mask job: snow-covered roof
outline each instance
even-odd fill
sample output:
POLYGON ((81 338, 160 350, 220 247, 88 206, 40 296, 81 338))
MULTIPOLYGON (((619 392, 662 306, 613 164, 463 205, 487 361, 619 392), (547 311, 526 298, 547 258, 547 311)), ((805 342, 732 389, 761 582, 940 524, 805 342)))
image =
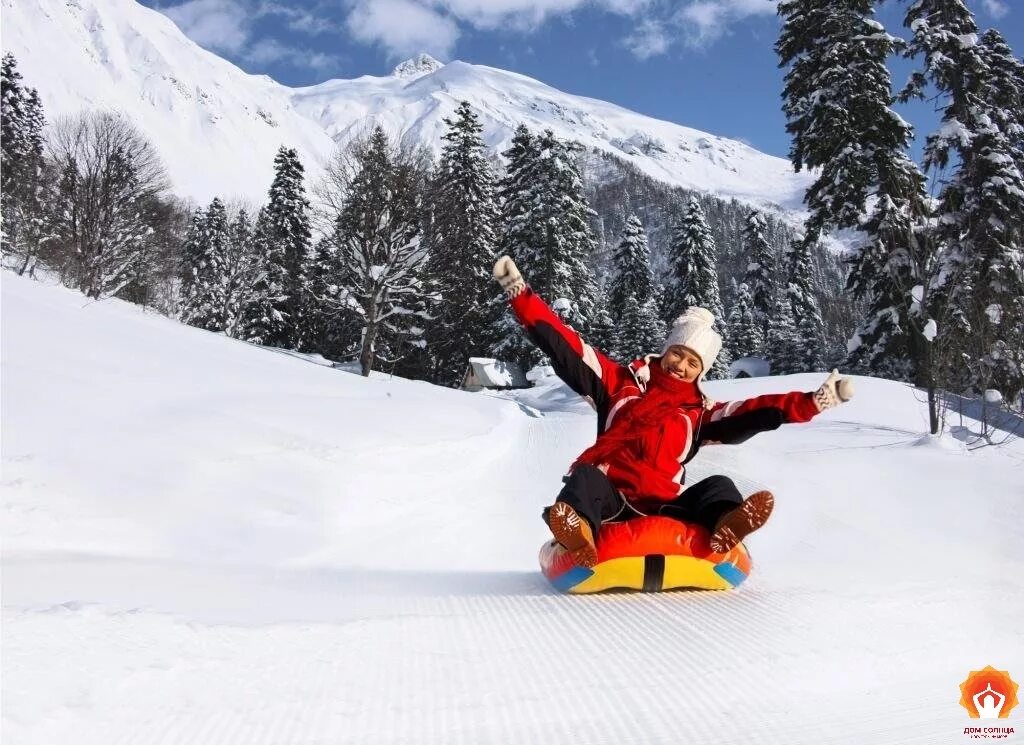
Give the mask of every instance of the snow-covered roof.
POLYGON ((469 359, 469 364, 479 384, 485 387, 527 387, 528 382, 522 370, 516 364, 490 358, 474 357, 469 359))
POLYGON ((733 361, 730 365, 729 369, 730 377, 734 378, 739 376, 742 373, 749 377, 762 377, 770 375, 770 363, 762 358, 756 357, 741 357, 733 361))

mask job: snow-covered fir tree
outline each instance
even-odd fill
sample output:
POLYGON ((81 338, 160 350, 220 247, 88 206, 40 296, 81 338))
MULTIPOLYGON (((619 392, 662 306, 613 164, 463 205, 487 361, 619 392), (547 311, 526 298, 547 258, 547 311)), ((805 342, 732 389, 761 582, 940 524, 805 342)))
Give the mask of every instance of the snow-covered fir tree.
POLYGON ((249 290, 241 304, 237 337, 256 344, 271 346, 283 335, 286 320, 279 308, 283 305, 285 276, 284 263, 280 256, 280 244, 273 240, 269 210, 265 206, 260 209, 251 234, 249 254, 252 276, 249 290))
POLYGON ((426 308, 437 300, 425 278, 426 256, 421 242, 422 176, 416 162, 394 149, 382 128, 377 126, 365 145, 358 144, 356 154, 357 170, 351 183, 345 204, 337 219, 335 234, 340 265, 341 304, 359 314, 361 329, 359 360, 363 376, 368 376, 375 363, 393 362, 412 345, 423 345, 423 327, 430 320, 426 308))
POLYGON ((794 358, 789 366, 793 372, 809 372, 823 369, 825 348, 824 329, 820 308, 813 287, 811 251, 811 245, 801 238, 794 241, 789 256, 788 282, 786 289, 786 295, 794 323, 795 335, 793 348, 794 358))
POLYGON ((866 355, 869 370, 885 362, 909 371, 922 359, 918 332, 924 320, 913 316, 911 290, 928 274, 931 257, 929 244, 918 236, 929 216, 923 178, 907 154, 912 129, 892 109, 893 98, 887 61, 896 42, 872 16, 877 0, 783 0, 777 9, 784 22, 776 48, 782 66, 789 66, 785 79, 784 110, 793 140, 790 156, 796 169, 815 168, 819 173, 804 198, 810 210, 806 240, 812 245, 824 231, 858 227, 864 234, 853 256, 848 288, 870 308, 852 344, 855 354, 866 355), (869 197, 876 197, 872 216, 862 222, 869 197))
POLYGON ((46 195, 48 184, 43 174, 45 166, 43 136, 44 119, 42 107, 37 91, 33 88, 25 88, 14 57, 9 53, 3 56, 0 79, 0 196, 0 242, 3 252, 21 257, 18 268, 20 274, 31 273, 38 259, 45 238, 48 234, 45 205, 49 200, 46 195))
POLYGON ((497 297, 491 273, 496 254, 498 212, 496 203, 495 182, 482 138, 482 125, 468 102, 463 101, 458 108, 454 119, 444 119, 449 129, 441 138, 444 142, 439 163, 434 175, 432 194, 434 203, 430 234, 430 257, 427 270, 435 278, 442 300, 435 312, 427 336, 436 371, 436 382, 453 386, 460 382, 470 356, 480 356, 489 350, 497 297))
MULTIPOLYGON (((499 229, 497 254, 509 255, 519 262, 535 240, 535 226, 524 218, 530 208, 532 173, 537 161, 537 140, 524 124, 519 124, 514 131, 509 149, 501 153, 507 161, 506 173, 498 182, 499 229)), ((501 303, 492 321, 492 352, 496 358, 530 367, 542 358, 510 311, 501 303)), ((523 270, 529 272, 524 264, 523 270)))
POLYGON ((306 272, 307 281, 306 308, 303 313, 304 326, 303 335, 305 347, 330 359, 339 359, 347 356, 353 336, 351 327, 358 321, 351 309, 338 303, 342 270, 337 242, 329 238, 324 238, 316 242, 306 272))
POLYGON ((766 358, 770 363, 773 374, 787 374, 804 371, 800 362, 799 342, 797 328, 788 297, 784 293, 780 293, 774 313, 775 320, 770 329, 765 344, 766 358))
POLYGON ((925 147, 925 166, 953 170, 944 180, 937 206, 937 219, 929 236, 940 250, 937 290, 947 323, 939 323, 938 341, 962 350, 968 361, 966 384, 979 391, 992 386, 993 378, 1013 394, 1024 387, 1024 371, 1007 359, 1004 349, 1019 342, 1013 323, 1003 323, 1004 316, 1012 318, 1024 288, 1021 245, 1024 240, 1024 181, 1020 169, 1020 68, 1001 36, 991 33, 978 40, 976 21, 961 0, 916 0, 908 10, 905 21, 913 33, 906 55, 923 57, 925 69, 915 72, 903 95, 923 97, 929 83, 943 103, 941 127, 928 136, 925 147))
POLYGON ((211 331, 222 331, 228 327, 229 277, 229 255, 230 237, 226 211, 222 201, 214 197, 204 215, 196 209, 183 248, 184 272, 182 288, 182 320, 191 325, 211 331))
POLYGON ((613 356, 616 343, 617 323, 609 310, 609 298, 608 294, 610 279, 604 278, 598 285, 597 292, 595 296, 594 312, 590 325, 587 340, 593 346, 613 356))
POLYGON ((275 174, 268 196, 265 239, 270 246, 268 261, 281 263, 271 272, 281 278, 280 293, 273 302, 277 313, 273 316, 280 319, 275 328, 267 328, 268 339, 264 344, 296 349, 301 346, 303 297, 306 283, 305 271, 309 256, 311 237, 309 202, 305 195, 304 170, 295 149, 282 146, 275 157, 274 166, 275 174))
POLYGON ((716 318, 716 330, 723 336, 723 346, 716 362, 708 373, 709 378, 728 378, 728 368, 732 358, 728 347, 724 313, 720 294, 717 271, 717 248, 697 197, 691 197, 683 209, 681 217, 675 226, 669 252, 669 274, 665 282, 662 316, 667 327, 689 307, 697 306, 707 308, 716 318))
MULTIPOLYGON (((587 220, 593 213, 587 203, 577 160, 577 146, 560 140, 548 129, 535 140, 522 129, 517 129, 512 149, 507 155, 510 159, 509 173, 501 183, 502 220, 507 220, 500 244, 503 249, 508 249, 536 291, 550 302, 563 298, 570 301, 565 321, 585 334, 594 311, 596 284, 588 262, 596 245, 587 220)), ((541 357, 520 332, 512 330, 510 317, 506 312, 495 349, 498 356, 527 364, 539 362, 541 357)))
POLYGON ((755 311, 753 297, 748 284, 744 282, 739 285, 735 294, 735 299, 730 312, 728 324, 729 328, 730 350, 736 358, 761 356, 765 348, 765 342, 762 325, 759 321, 755 311))
MULTIPOLYGON (((777 277, 776 256, 766 236, 767 227, 764 214, 754 209, 747 217, 741 237, 742 248, 747 260, 747 265, 743 280, 750 293, 754 318, 759 327, 759 337, 763 341, 768 338, 773 321, 779 293, 777 277)), ((762 356, 763 349, 755 349, 751 356, 762 356)))
POLYGON ((649 353, 658 353, 666 334, 665 326, 661 320, 659 307, 660 291, 656 285, 650 263, 650 252, 646 235, 638 217, 634 214, 627 218, 622 237, 614 254, 613 260, 616 273, 610 284, 608 295, 608 311, 615 325, 614 347, 609 352, 622 361, 627 361, 649 353))
POLYGON ((227 233, 226 264, 225 323, 225 333, 234 338, 238 338, 242 332, 243 318, 243 309, 251 302, 255 284, 258 278, 259 260, 255 253, 254 226, 245 207, 239 207, 229 222, 227 233))

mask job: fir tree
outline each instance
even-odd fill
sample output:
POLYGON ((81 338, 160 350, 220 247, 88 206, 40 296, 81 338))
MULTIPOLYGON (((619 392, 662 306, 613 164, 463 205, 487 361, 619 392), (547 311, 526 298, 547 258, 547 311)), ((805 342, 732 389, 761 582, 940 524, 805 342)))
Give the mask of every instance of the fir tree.
POLYGON ((771 365, 772 374, 788 374, 802 371, 799 364, 798 333, 788 298, 784 296, 779 296, 774 314, 775 320, 770 329, 768 337, 765 342, 765 354, 771 365))
POLYGON ((630 215, 626 222, 622 238, 614 255, 614 264, 617 273, 609 288, 608 311, 615 325, 615 341, 610 353, 620 360, 627 361, 646 354, 659 351, 666 334, 664 325, 660 318, 658 305, 659 295, 650 266, 650 253, 646 236, 639 218, 635 215, 630 215))
MULTIPOLYGON (((747 266, 743 281, 750 293, 754 318, 760 329, 759 337, 763 341, 769 337, 778 301, 777 271, 775 254, 765 236, 766 224, 762 213, 755 210, 748 215, 741 238, 742 247, 747 260, 747 266)), ((762 356, 760 349, 755 349, 752 356, 762 356)))
MULTIPOLYGON (((530 208, 532 176, 538 157, 537 139, 521 124, 515 129, 509 149, 501 153, 508 161, 505 174, 498 185, 500 235, 497 254, 506 254, 521 262, 529 253, 529 247, 537 242, 535 227, 526 217, 530 208)), ((528 369, 542 358, 500 296, 495 306, 497 310, 492 319, 492 353, 499 359, 517 363, 528 369)), ((523 264, 523 271, 531 271, 523 264)))
POLYGON ((728 378, 728 368, 731 358, 727 344, 724 313, 720 295, 716 266, 717 262, 717 250, 702 209, 696 197, 691 197, 684 209, 680 220, 675 228, 669 252, 670 274, 664 290, 664 302, 662 315, 667 327, 689 307, 696 306, 706 308, 715 316, 717 329, 723 338, 722 350, 707 376, 711 378, 728 378))
POLYGON ((819 306, 813 289, 811 247, 805 240, 795 240, 790 255, 789 279, 786 294, 794 322, 795 335, 793 348, 794 358, 791 364, 793 371, 807 372, 821 370, 824 366, 824 327, 819 306))
POLYGON ((3 57, 0 75, 0 204, 0 240, 4 252, 21 256, 19 274, 32 273, 48 231, 44 205, 52 200, 47 196, 48 184, 43 174, 45 166, 42 130, 45 124, 41 102, 35 88, 23 88, 21 74, 17 71, 15 58, 9 53, 3 57))
POLYGON ((240 305, 240 319, 238 325, 238 338, 257 344, 271 346, 282 335, 286 320, 279 309, 284 303, 284 268, 277 243, 272 238, 272 228, 268 209, 265 205, 259 212, 251 236, 251 246, 249 250, 252 277, 249 291, 240 305))
MULTIPOLYGON (((503 198, 502 219, 506 220, 501 246, 509 251, 525 273, 534 289, 551 302, 564 298, 570 302, 566 322, 585 335, 594 311, 595 281, 588 265, 595 243, 587 221, 593 212, 587 204, 576 158, 577 146, 558 140, 549 129, 534 141, 524 130, 518 129, 512 150, 506 154, 510 159, 509 173, 502 183, 501 192, 503 198)), ((502 316, 495 349, 499 356, 528 365, 541 361, 541 357, 517 330, 513 330, 509 313, 502 316)))
MULTIPOLYGON (((885 349, 887 354, 901 358, 900 367, 922 366, 923 356, 916 334, 925 320, 914 315, 910 290, 929 274, 932 254, 930 244, 919 237, 928 215, 923 176, 906 154, 912 133, 910 127, 891 108, 893 99, 887 61, 897 42, 872 17, 876 0, 784 0, 777 9, 785 22, 776 48, 782 66, 788 66, 783 107, 793 139, 790 157, 797 171, 805 167, 820 169, 804 200, 810 209, 806 240, 810 246, 827 229, 858 228, 864 233, 854 253, 848 287, 870 310, 855 339, 872 338, 863 351, 885 349), (875 205, 869 218, 862 222, 868 198, 873 196, 875 205)), ((881 364, 882 358, 870 351, 871 365, 881 364)))
POLYGON ((182 320, 191 325, 211 331, 223 331, 234 321, 229 292, 229 265, 230 234, 225 207, 219 198, 213 198, 205 214, 195 211, 182 253, 185 260, 185 274, 183 286, 183 297, 182 320))
POLYGON ((271 273, 280 277, 280 293, 274 302, 276 313, 271 317, 278 320, 275 327, 267 329, 268 338, 265 344, 295 349, 301 346, 303 296, 306 283, 305 272, 310 247, 311 233, 309 214, 310 204, 305 195, 303 167, 295 150, 282 146, 274 159, 275 175, 270 189, 267 207, 265 240, 272 246, 267 260, 280 263, 279 268, 272 268, 271 273))
POLYGON ((925 85, 930 84, 944 103, 941 128, 926 139, 925 166, 941 169, 954 166, 940 193, 936 221, 929 237, 941 250, 937 293, 951 322, 939 325, 939 340, 963 350, 967 357, 970 374, 967 382, 978 391, 989 386, 993 370, 1012 390, 1024 387, 1024 375, 1005 364, 1007 345, 1018 341, 1011 324, 1003 324, 1003 316, 1011 317, 1024 288, 1020 246, 1024 237, 1024 180, 1020 168, 1020 66, 999 34, 990 33, 977 41, 977 26, 971 13, 960 0, 918 0, 908 10, 905 23, 914 31, 906 55, 924 57, 926 67, 914 74, 903 95, 923 97, 925 85))
POLYGON ((763 355, 765 344, 762 324, 758 322, 754 307, 753 297, 748 285, 744 282, 739 285, 729 318, 729 332, 732 353, 738 358, 743 357, 757 357, 763 355))
POLYGON ((490 270, 496 258, 497 208, 495 202, 495 183, 481 135, 482 126, 469 104, 464 101, 458 107, 455 120, 445 119, 448 130, 443 136, 444 145, 434 179, 434 210, 430 233, 431 251, 427 271, 438 280, 437 288, 443 300, 430 327, 429 340, 437 371, 437 382, 448 385, 459 384, 469 356, 478 355, 490 347, 490 335, 496 297, 490 270))

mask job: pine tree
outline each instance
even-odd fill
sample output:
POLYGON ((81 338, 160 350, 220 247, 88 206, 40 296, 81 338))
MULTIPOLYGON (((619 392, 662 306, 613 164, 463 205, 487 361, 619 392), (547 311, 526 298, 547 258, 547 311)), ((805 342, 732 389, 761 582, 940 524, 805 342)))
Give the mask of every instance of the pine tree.
POLYGON ((852 345, 856 354, 867 355, 875 372, 888 356, 900 357, 898 366, 908 369, 926 367, 919 332, 926 321, 914 308, 910 289, 926 281, 933 254, 930 244, 919 236, 929 217, 923 176, 907 155, 911 128, 892 109, 891 79, 886 63, 897 43, 872 16, 877 0, 784 0, 777 10, 785 21, 776 49, 782 66, 787 66, 784 110, 793 139, 790 157, 796 169, 819 168, 819 175, 804 197, 810 210, 805 241, 811 246, 825 230, 857 228, 864 234, 854 254, 848 289, 870 309, 852 345), (875 206, 867 220, 862 220, 871 196, 875 206))
POLYGON ((274 160, 275 175, 269 191, 266 220, 266 239, 271 247, 267 260, 280 263, 279 268, 275 267, 269 272, 280 277, 280 293, 274 302, 275 312, 269 321, 274 321, 274 327, 268 328, 266 345, 295 349, 302 347, 302 317, 306 282, 305 273, 310 247, 311 233, 309 213, 310 205, 305 195, 304 181, 304 169, 295 150, 281 146, 274 160))
MULTIPOLYGON (((741 238, 742 247, 748 263, 743 280, 750 292, 754 317, 760 329, 760 338, 764 341, 769 337, 778 301, 777 270, 775 254, 765 237, 766 225, 764 216, 761 212, 754 210, 748 215, 741 238)), ((761 349, 756 349, 752 356, 764 356, 761 349)))
MULTIPOLYGON (((587 204, 577 161, 577 146, 558 140, 549 129, 535 140, 522 128, 518 128, 510 151, 505 154, 510 158, 509 171, 501 185, 503 234, 500 244, 502 250, 511 254, 526 275, 533 289, 550 302, 565 299, 570 302, 566 322, 586 335, 594 312, 596 285, 588 262, 596 244, 587 222, 593 212, 587 204)), ((500 317, 495 351, 498 356, 516 361, 527 366, 541 361, 541 356, 514 326, 508 312, 500 317)))
POLYGON ((807 372, 821 370, 824 366, 824 327, 819 306, 814 292, 812 274, 811 247, 806 241, 801 239, 793 242, 790 258, 789 277, 786 294, 794 322, 795 333, 792 365, 794 371, 807 372))
POLYGON ((185 275, 183 285, 183 297, 182 320, 191 325, 211 331, 224 331, 233 321, 229 289, 230 255, 230 235, 225 207, 219 198, 213 198, 204 215, 196 210, 182 251, 185 262, 185 275))
POLYGON ((628 217, 621 240, 614 255, 614 264, 617 273, 609 288, 608 311, 615 324, 615 343, 610 351, 616 358, 625 361, 659 351, 666 335, 665 327, 659 316, 658 300, 660 294, 656 286, 650 264, 650 252, 645 232, 639 219, 635 214, 628 217))
POLYGON ((765 351, 773 374, 787 374, 803 371, 800 359, 798 333, 796 323, 787 297, 782 296, 777 299, 777 305, 774 313, 775 321, 769 331, 769 335, 765 343, 765 351))
MULTIPOLYGON (((530 208, 532 176, 538 157, 537 139, 521 124, 515 129, 509 149, 502 153, 508 162, 505 174, 498 183, 499 217, 499 234, 498 255, 509 255, 521 263, 528 254, 531 246, 538 241, 534 224, 525 218, 530 208)), ((492 353, 499 359, 516 363, 528 368, 540 361, 542 357, 500 297, 492 320, 492 353)))
POLYGON ((447 385, 459 384, 469 357, 488 350, 496 295, 490 270, 496 258, 497 208, 495 202, 495 181, 486 155, 479 119, 467 102, 463 101, 457 110, 455 120, 445 119, 448 130, 442 137, 445 143, 433 181, 434 210, 430 233, 431 251, 427 271, 438 280, 437 288, 443 300, 429 329, 428 339, 437 370, 437 382, 447 385))
POLYGON ((745 281, 738 286, 736 297, 729 318, 729 332, 732 352, 736 358, 762 356, 765 346, 762 324, 758 322, 755 312, 753 297, 748 285, 745 281))
POLYGON ((425 277, 425 252, 421 246, 422 174, 417 171, 417 164, 395 153, 382 128, 377 126, 365 146, 359 145, 356 152, 357 168, 346 202, 337 220, 335 235, 341 269, 341 304, 359 314, 362 330, 359 356, 362 374, 367 377, 377 362, 395 362, 412 345, 422 345, 423 324, 429 322, 425 307, 436 299, 425 277))
POLYGON ((252 275, 250 288, 241 304, 238 328, 238 338, 260 345, 271 346, 282 336, 286 320, 279 309, 284 304, 284 264, 279 254, 279 244, 272 239, 271 221, 268 209, 265 205, 259 212, 252 232, 249 253, 252 275))
POLYGON ((615 356, 617 333, 617 325, 609 309, 608 285, 610 283, 606 280, 598 284, 598 289, 595 297, 594 314, 592 318, 587 342, 611 356, 615 356))
POLYGON ((1012 324, 1003 324, 1004 315, 1012 318, 1024 288, 1020 247, 1024 237, 1024 179, 1021 172, 1021 67, 997 32, 986 34, 979 43, 973 15, 960 0, 917 0, 908 10, 905 23, 914 31, 906 55, 924 57, 925 69, 915 73, 904 92, 905 97, 922 96, 929 82, 944 103, 941 128, 926 139, 925 165, 936 169, 955 168, 941 189, 935 225, 929 237, 942 250, 936 291, 951 322, 938 326, 939 340, 964 351, 968 360, 968 383, 978 391, 990 386, 993 373, 1011 389, 1024 387, 1024 374, 1006 363, 1006 347, 1019 341, 1012 324))
POLYGON ((49 186, 44 176, 45 161, 42 131, 45 124, 41 102, 35 88, 23 88, 21 74, 17 71, 15 58, 9 53, 3 56, 0 78, 0 207, 0 242, 4 252, 21 256, 19 274, 32 273, 40 254, 44 239, 49 235, 44 205, 52 200, 47 193, 49 186))
POLYGON ((669 252, 670 274, 665 287, 662 317, 667 327, 688 308, 696 306, 705 308, 713 314, 716 320, 716 328, 723 338, 722 350, 708 374, 709 378, 728 378, 728 367, 731 360, 724 323, 725 317, 720 295, 716 266, 717 262, 717 249, 699 202, 696 197, 691 197, 684 209, 680 220, 675 227, 669 252))

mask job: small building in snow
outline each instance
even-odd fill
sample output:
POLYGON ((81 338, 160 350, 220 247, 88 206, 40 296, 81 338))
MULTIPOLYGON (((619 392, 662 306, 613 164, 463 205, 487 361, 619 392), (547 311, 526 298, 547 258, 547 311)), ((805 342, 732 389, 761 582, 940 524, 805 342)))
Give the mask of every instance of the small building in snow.
POLYGON ((482 389, 499 389, 526 388, 530 386, 522 370, 515 364, 494 359, 473 357, 469 359, 468 366, 461 385, 461 389, 469 391, 478 391, 482 389))
POLYGON ((730 365, 729 370, 731 378, 761 377, 770 375, 770 363, 766 360, 756 357, 742 357, 733 361, 730 365))

